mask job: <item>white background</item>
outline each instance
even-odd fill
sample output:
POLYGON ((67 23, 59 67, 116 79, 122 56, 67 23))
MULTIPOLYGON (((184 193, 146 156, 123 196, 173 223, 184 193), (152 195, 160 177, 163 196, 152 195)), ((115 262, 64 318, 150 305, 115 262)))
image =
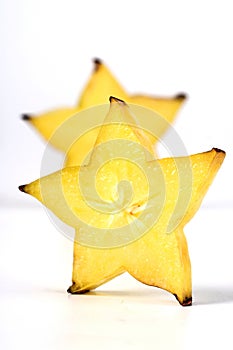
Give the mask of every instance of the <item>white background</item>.
POLYGON ((232 102, 233 80, 233 29, 231 1, 184 1, 104 1, 2 0, 0 4, 0 93, 1 136, 0 140, 1 166, 0 204, 1 208, 0 259, 0 273, 2 294, 0 315, 2 319, 0 338, 1 349, 33 348, 56 349, 90 348, 96 344, 97 348, 108 348, 139 349, 147 343, 157 349, 171 348, 184 349, 211 347, 226 344, 225 348, 232 348, 233 344, 230 332, 230 312, 232 317, 233 286, 232 273, 232 249, 233 237, 231 219, 233 207, 232 171, 233 153, 233 106, 232 102), (181 309, 171 297, 161 291, 144 287, 126 277, 116 280, 102 288, 103 294, 69 298, 64 291, 70 282, 73 244, 57 233, 41 208, 32 198, 25 196, 17 190, 18 185, 26 183, 39 177, 41 159, 46 145, 37 133, 20 120, 20 113, 37 113, 54 107, 74 105, 86 81, 91 74, 93 57, 99 57, 105 62, 128 91, 169 96, 181 91, 188 93, 189 99, 178 115, 175 127, 186 146, 188 153, 198 153, 218 146, 227 152, 227 157, 199 212, 186 229, 193 265, 194 293, 196 304, 188 311, 181 309))

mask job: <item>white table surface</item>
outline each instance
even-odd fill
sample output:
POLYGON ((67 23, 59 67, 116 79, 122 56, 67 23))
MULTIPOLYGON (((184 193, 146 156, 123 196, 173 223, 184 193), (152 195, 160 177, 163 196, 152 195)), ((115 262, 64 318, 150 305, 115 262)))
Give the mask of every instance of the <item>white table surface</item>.
POLYGON ((0 350, 26 349, 41 350, 54 349, 58 350, 89 349, 208 349, 233 349, 233 233, 231 221, 233 212, 233 207, 224 205, 220 208, 214 205, 204 205, 185 229, 189 245, 193 271, 193 307, 181 307, 172 295, 162 290, 140 284, 126 273, 86 295, 70 295, 65 291, 71 283, 72 257, 72 243, 56 230, 41 207, 29 208, 1 208, 0 213, 1 225, 0 242, 0 350))

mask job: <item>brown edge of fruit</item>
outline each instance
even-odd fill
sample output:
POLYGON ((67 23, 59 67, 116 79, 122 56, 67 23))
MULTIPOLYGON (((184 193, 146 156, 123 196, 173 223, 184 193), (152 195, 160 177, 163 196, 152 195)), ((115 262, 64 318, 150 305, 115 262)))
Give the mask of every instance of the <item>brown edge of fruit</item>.
POLYGON ((222 154, 226 155, 226 152, 218 148, 214 147, 211 149, 215 151, 218 153, 224 153, 222 154))
POLYGON ((176 94, 174 98, 177 100, 186 100, 188 97, 189 96, 185 93, 181 92, 181 93, 176 94))
POLYGON ((20 191, 25 193, 25 189, 26 185, 20 185, 18 188, 20 191))
POLYGON ((111 96, 109 98, 110 103, 114 103, 115 102, 121 104, 126 105, 125 101, 122 100, 118 98, 111 96))
POLYGON ((28 114, 22 114, 21 117, 22 120, 27 121, 29 121, 33 118, 28 114))
POLYGON ((74 282, 67 290, 68 293, 71 294, 84 294, 90 292, 90 290, 89 289, 85 289, 80 291, 76 291, 74 292, 73 293, 72 288, 75 284, 74 282))
POLYGON ((103 64, 102 60, 98 58, 94 58, 93 60, 94 66, 94 72, 97 72, 102 64, 103 64))
POLYGON ((192 296, 190 297, 186 297, 183 301, 182 303, 178 298, 176 294, 173 294, 177 300, 180 304, 182 306, 191 306, 192 304, 192 296))

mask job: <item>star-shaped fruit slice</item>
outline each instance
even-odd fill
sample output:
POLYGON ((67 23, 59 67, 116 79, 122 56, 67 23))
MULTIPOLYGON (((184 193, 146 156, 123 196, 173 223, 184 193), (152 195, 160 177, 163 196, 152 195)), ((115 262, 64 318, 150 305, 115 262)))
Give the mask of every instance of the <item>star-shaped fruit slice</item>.
POLYGON ((84 293, 97 287, 122 273, 127 272, 140 281, 148 285, 159 287, 175 295, 181 305, 192 305, 192 295, 191 268, 187 244, 183 231, 184 226, 193 216, 198 209, 206 193, 225 157, 225 152, 215 148, 210 151, 189 156, 162 159, 158 160, 154 159, 151 142, 130 111, 129 107, 122 101, 112 97, 109 112, 99 133, 88 164, 83 166, 68 167, 18 188, 35 197, 67 224, 75 228, 74 252, 72 286, 67 290, 71 293, 84 293))
POLYGON ((99 59, 94 59, 94 70, 76 106, 69 108, 62 108, 49 111, 35 117, 29 114, 23 114, 22 118, 27 121, 37 129, 42 136, 56 148, 62 151, 67 155, 65 166, 80 165, 86 155, 94 146, 99 130, 97 127, 82 135, 75 143, 70 136, 70 129, 73 128, 78 131, 79 129, 80 119, 77 118, 77 123, 71 127, 64 126, 70 118, 79 112, 91 107, 98 105, 105 105, 105 111, 102 115, 106 115, 108 108, 108 99, 110 95, 116 96, 130 104, 139 105, 152 110, 162 116, 167 122, 165 127, 161 128, 158 127, 159 132, 156 139, 152 140, 155 144, 162 136, 174 119, 176 114, 186 98, 185 94, 181 93, 171 98, 153 97, 141 95, 129 95, 117 81, 109 70, 99 59), (58 129, 62 129, 57 133, 58 129))

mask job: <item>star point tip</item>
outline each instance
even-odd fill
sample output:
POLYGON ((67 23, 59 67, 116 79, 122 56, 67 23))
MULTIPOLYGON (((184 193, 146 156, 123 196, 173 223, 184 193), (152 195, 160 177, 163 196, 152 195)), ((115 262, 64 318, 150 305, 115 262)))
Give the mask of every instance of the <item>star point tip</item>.
POLYGON ((192 297, 188 297, 190 298, 185 298, 183 302, 180 304, 183 306, 191 306, 192 304, 192 297))
POLYGON ((72 294, 72 290, 71 287, 73 286, 71 286, 67 289, 67 293, 72 294))
POLYGON ((217 153, 221 153, 226 154, 226 152, 225 151, 215 147, 213 147, 213 149, 211 150, 213 150, 217 153))
POLYGON ((22 114, 21 117, 22 120, 26 121, 30 121, 32 119, 30 115, 26 114, 22 114))
POLYGON ((177 300, 180 304, 182 306, 191 306, 192 304, 192 295, 191 297, 187 297, 181 302, 178 297, 177 294, 173 294, 177 300))
POLYGON ((187 94, 186 94, 182 92, 180 94, 179 92, 176 96, 175 94, 175 99, 182 100, 184 100, 188 98, 187 94))
POLYGON ((97 58, 94 58, 93 60, 94 66, 94 70, 97 71, 102 64, 103 63, 101 59, 97 58))
POLYGON ((109 100, 111 104, 112 103, 116 103, 124 105, 126 105, 125 101, 122 100, 113 96, 110 96, 109 100))
POLYGON ((25 193, 25 189, 26 185, 20 185, 18 188, 20 191, 25 193))

